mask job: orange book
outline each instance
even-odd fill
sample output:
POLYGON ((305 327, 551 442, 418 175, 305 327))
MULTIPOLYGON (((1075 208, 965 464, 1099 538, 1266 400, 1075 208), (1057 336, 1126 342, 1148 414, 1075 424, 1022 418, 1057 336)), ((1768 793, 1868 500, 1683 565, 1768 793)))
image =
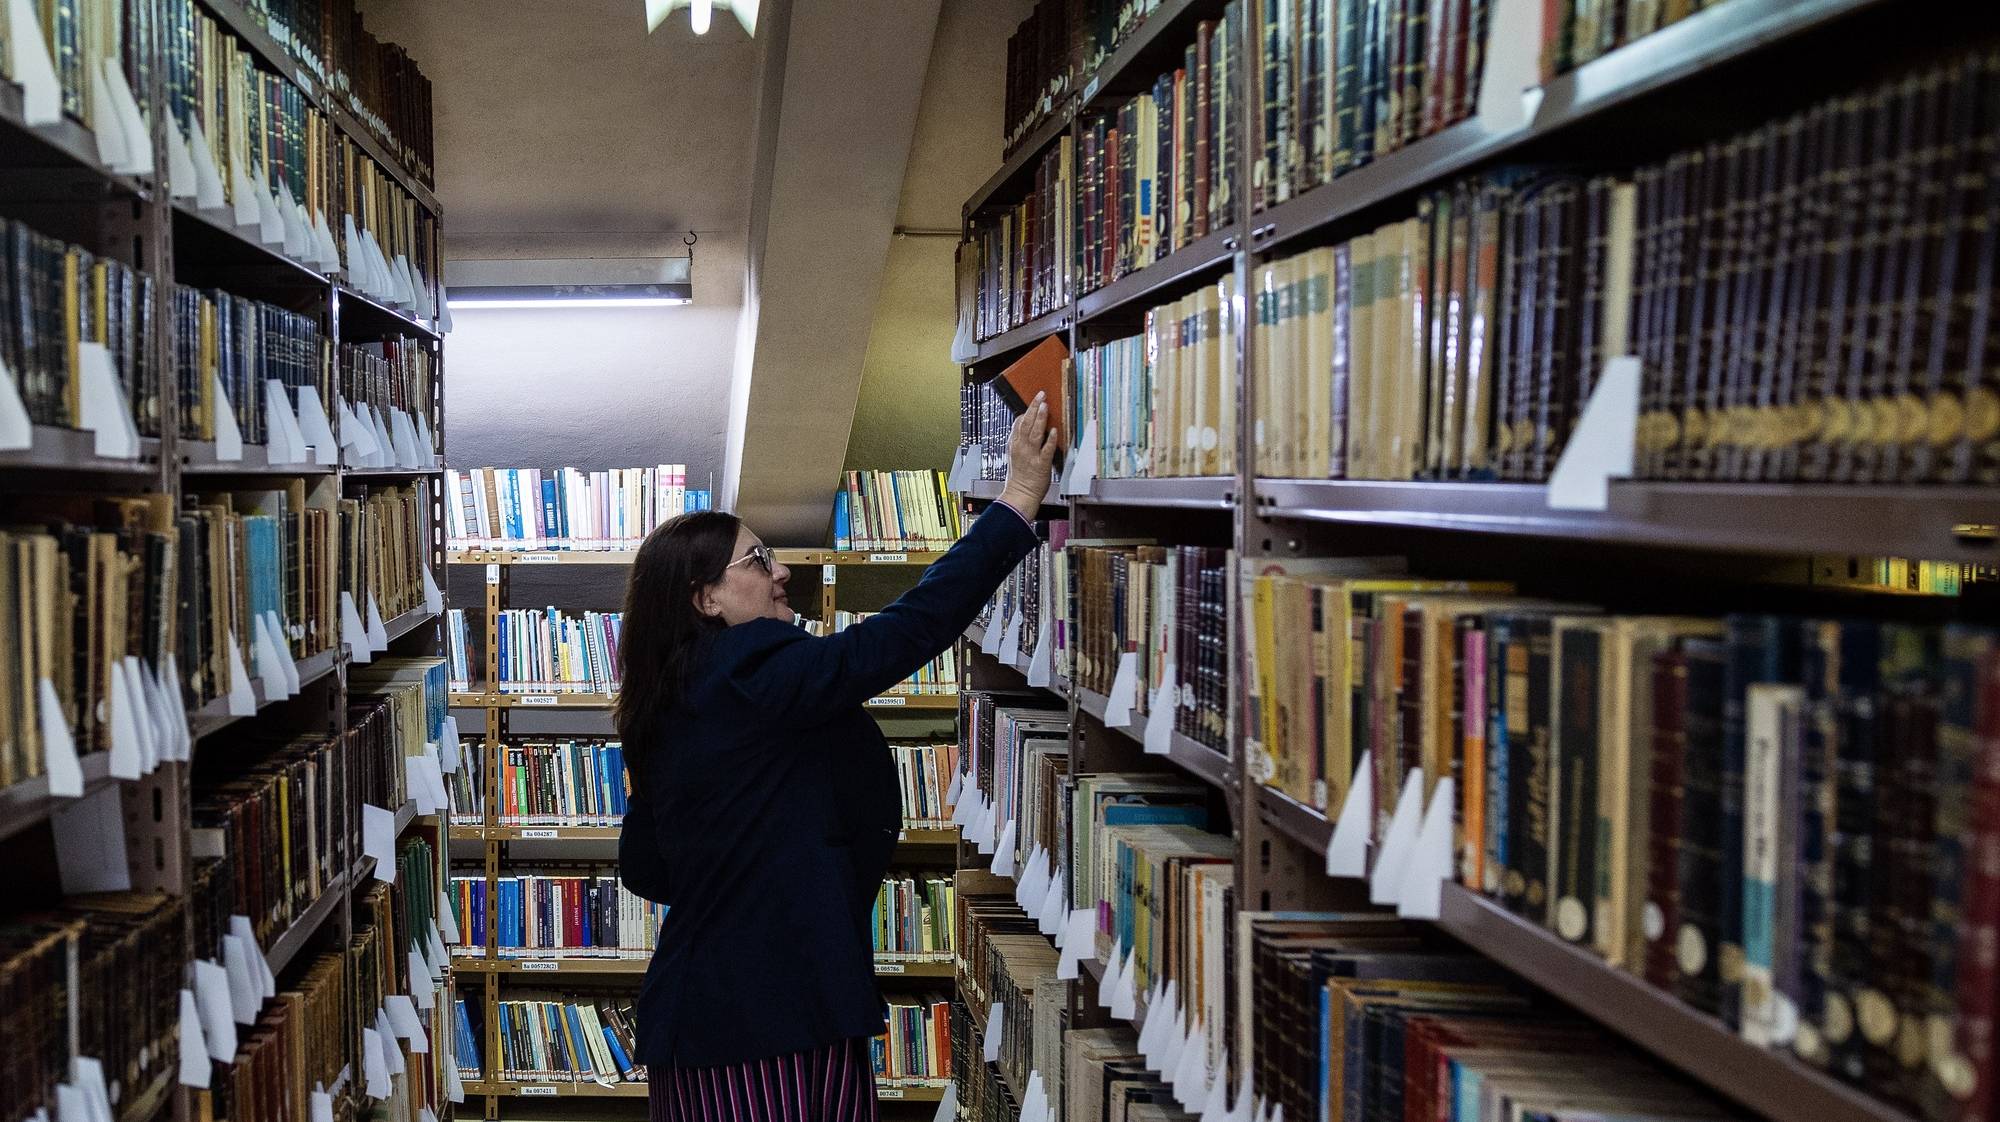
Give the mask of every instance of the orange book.
POLYGON ((1048 405, 1050 428, 1057 430, 1057 447, 1063 447, 1062 420, 1068 416, 1066 409, 1067 366, 1071 354, 1061 336, 1050 336, 1034 347, 995 378, 993 386, 1016 416, 1022 413, 1038 392, 1044 394, 1048 405))

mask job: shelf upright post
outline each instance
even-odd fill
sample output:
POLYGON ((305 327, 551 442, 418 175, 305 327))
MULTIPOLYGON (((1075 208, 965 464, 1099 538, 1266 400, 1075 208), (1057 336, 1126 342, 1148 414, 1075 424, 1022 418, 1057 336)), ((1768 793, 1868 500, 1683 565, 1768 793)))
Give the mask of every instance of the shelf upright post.
MULTIPOLYGON (((510 566, 498 564, 486 565, 485 680, 487 687, 486 730, 482 750, 487 770, 484 782, 485 822, 488 828, 483 845, 483 871, 485 886, 485 935, 482 952, 489 964, 497 957, 497 890, 502 843, 492 831, 499 825, 499 782, 502 739, 508 727, 508 710, 496 703, 495 688, 499 680, 498 628, 510 589, 510 566)), ((497 1015, 500 979, 498 973, 489 968, 481 978, 486 1048, 480 1075, 490 1087, 499 1084, 500 1035, 497 1015)), ((496 1121, 500 1115, 501 1098, 488 1094, 484 1101, 484 1118, 496 1121)))

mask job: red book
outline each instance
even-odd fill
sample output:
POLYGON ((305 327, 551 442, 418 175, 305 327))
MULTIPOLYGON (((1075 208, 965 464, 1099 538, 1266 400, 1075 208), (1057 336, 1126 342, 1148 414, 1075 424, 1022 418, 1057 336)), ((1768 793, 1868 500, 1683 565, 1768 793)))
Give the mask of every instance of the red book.
POLYGON ((1038 393, 1043 394, 1048 407, 1050 429, 1057 431, 1057 447, 1064 446, 1059 422, 1066 416, 1066 376, 1070 355, 1067 345, 1059 335, 1052 335, 1042 341, 996 377, 992 385, 1009 408, 1019 416, 1038 393))

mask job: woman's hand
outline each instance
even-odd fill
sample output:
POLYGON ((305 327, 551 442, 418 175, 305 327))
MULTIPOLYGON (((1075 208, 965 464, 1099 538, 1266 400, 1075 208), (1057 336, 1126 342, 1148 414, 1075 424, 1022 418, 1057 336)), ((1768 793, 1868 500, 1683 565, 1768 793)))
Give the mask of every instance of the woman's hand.
POLYGON ((1049 425, 1048 407, 1043 394, 1038 393, 1013 425, 1009 443, 1009 468, 1001 499, 1028 518, 1033 520, 1050 485, 1053 460, 1056 452, 1056 430, 1049 425))

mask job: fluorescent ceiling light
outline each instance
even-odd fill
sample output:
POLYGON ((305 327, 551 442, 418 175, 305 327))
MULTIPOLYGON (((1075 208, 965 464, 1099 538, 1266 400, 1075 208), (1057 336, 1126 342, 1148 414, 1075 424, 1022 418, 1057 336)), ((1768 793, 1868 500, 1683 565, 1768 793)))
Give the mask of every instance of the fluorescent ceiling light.
POLYGON ((692 299, 687 297, 567 298, 554 296, 535 298, 483 298, 475 294, 450 294, 448 300, 449 305, 458 308, 583 308, 678 306, 692 304, 692 299))
POLYGON ((712 10, 719 9, 730 11, 748 35, 754 36, 762 0, 646 0, 648 32, 656 30, 671 12, 684 8, 689 9, 691 28, 697 36, 708 32, 712 10))

